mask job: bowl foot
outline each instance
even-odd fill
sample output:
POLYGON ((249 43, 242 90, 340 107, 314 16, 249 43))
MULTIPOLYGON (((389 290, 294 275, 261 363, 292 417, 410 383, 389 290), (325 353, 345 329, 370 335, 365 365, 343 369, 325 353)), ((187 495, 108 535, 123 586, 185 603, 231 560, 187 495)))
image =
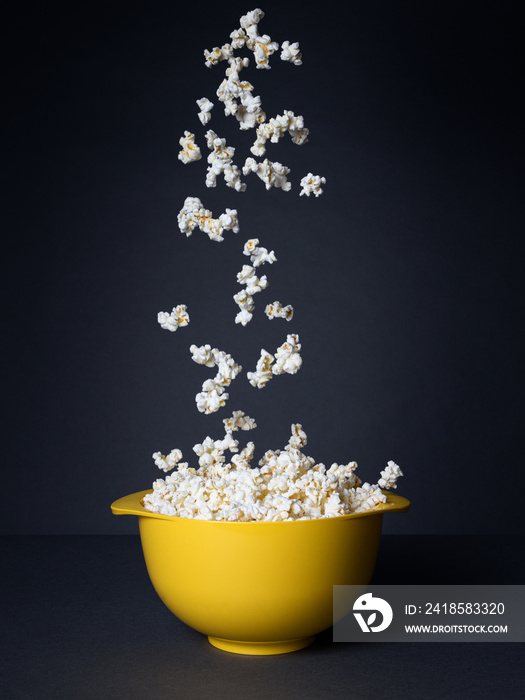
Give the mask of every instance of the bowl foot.
POLYGON ((248 642, 229 640, 209 636, 208 639, 212 645, 222 650, 232 653, 250 655, 274 655, 288 653, 299 650, 309 645, 315 640, 315 636, 311 636, 297 639, 274 642, 248 642))

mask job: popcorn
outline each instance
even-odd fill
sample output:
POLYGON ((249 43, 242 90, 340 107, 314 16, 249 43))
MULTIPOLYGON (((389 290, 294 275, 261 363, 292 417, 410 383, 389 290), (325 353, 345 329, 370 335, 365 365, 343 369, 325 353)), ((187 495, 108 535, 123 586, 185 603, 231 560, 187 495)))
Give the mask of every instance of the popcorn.
POLYGON ((239 74, 240 69, 246 66, 248 60, 235 59, 230 62, 229 67, 226 72, 227 77, 221 83, 216 93, 218 98, 224 105, 224 112, 226 116, 235 115, 238 121, 241 130, 246 130, 254 127, 265 120, 266 116, 261 105, 261 97, 252 95, 253 87, 248 81, 241 81, 239 74))
POLYGON ((237 166, 232 164, 232 160, 235 150, 233 147, 227 147, 225 138, 219 138, 213 130, 209 130, 206 134, 208 148, 213 152, 208 155, 209 166, 207 171, 206 184, 207 187, 215 187, 218 174, 223 174, 225 179, 226 185, 233 188, 238 191, 245 191, 246 185, 240 181, 240 172, 237 166))
POLYGON ((258 246, 259 242, 259 239, 255 238, 247 241, 244 247, 243 252, 244 255, 250 256, 250 261, 253 267, 257 267, 265 263, 269 263, 272 264, 277 261, 274 251, 269 252, 266 248, 258 246))
POLYGON ((159 452, 155 452, 152 456, 154 460, 157 467, 162 470, 166 472, 170 471, 177 466, 182 458, 182 452, 178 449, 173 449, 166 457, 159 452))
POLYGON ((302 56, 299 50, 299 46, 298 42, 291 43, 288 41, 284 41, 281 46, 281 52, 280 56, 281 60, 290 62, 297 66, 302 65, 302 56))
POLYGON ((247 288, 246 290, 249 295, 252 295, 261 291, 266 288, 268 284, 266 275, 264 275, 258 278, 253 267, 249 265, 243 265, 242 270, 237 275, 237 280, 239 284, 245 284, 247 288))
POLYGON ((266 159, 261 163, 256 161, 252 158, 247 158, 243 167, 243 174, 246 175, 251 172, 255 172, 258 176, 265 184, 268 191, 273 186, 281 188, 285 191, 289 191, 292 186, 287 180, 286 176, 290 171, 287 167, 278 162, 272 162, 266 159))
POLYGON ((378 481, 378 486, 383 489, 393 489, 397 488, 396 483, 398 478, 403 475, 403 474, 399 466, 393 461, 389 461, 386 468, 381 473, 381 477, 378 481))
POLYGON ((230 44, 226 44, 221 47, 215 47, 210 51, 204 50, 204 55, 206 59, 205 64, 207 67, 211 67, 213 65, 217 65, 220 61, 227 60, 231 58, 233 54, 233 48, 230 44))
POLYGON ((235 318, 235 323, 246 326, 253 316, 252 312, 254 308, 253 298, 246 290, 242 290, 236 294, 235 294, 233 298, 240 308, 239 312, 235 318))
POLYGON ((267 317, 271 320, 275 318, 282 318, 291 321, 293 317, 294 311, 293 307, 290 305, 283 307, 280 302, 276 301, 271 304, 268 304, 265 309, 265 313, 267 317))
POLYGON ((190 321, 186 305, 179 305, 174 307, 171 313, 163 312, 159 312, 157 318, 158 322, 161 326, 161 328, 174 332, 180 327, 183 327, 188 325, 190 321))
POLYGON ((243 411, 234 411, 231 417, 223 420, 224 427, 228 434, 238 430, 242 430, 245 431, 253 429, 257 427, 255 420, 245 415, 243 411))
POLYGON ((210 121, 211 117, 211 111, 215 105, 205 97, 202 98, 195 101, 199 107, 200 111, 198 117, 201 123, 205 125, 210 121))
MULTIPOLYGON (((282 450, 267 450, 257 467, 252 467, 255 447, 251 441, 242 449, 232 433, 256 428, 256 422, 242 411, 233 411, 231 416, 223 420, 225 436, 215 441, 209 436, 192 448, 198 459, 198 469, 182 461, 182 451, 174 449, 166 457, 159 452, 153 454, 154 463, 163 471, 177 470, 153 483, 153 493, 144 496, 143 506, 154 512, 180 517, 224 521, 281 521, 333 517, 369 510, 386 501, 385 488, 395 488, 402 471, 395 462, 389 461, 376 484, 364 483, 355 475, 356 463, 334 464, 327 468, 302 452, 307 443, 307 437, 300 424, 292 424, 290 439, 282 450), (227 463, 226 452, 231 452, 231 460, 227 463)), ((267 121, 260 99, 251 83, 240 78, 241 71, 249 65, 250 59, 233 55, 243 47, 254 53, 256 69, 270 69, 269 59, 280 47, 269 35, 260 33, 258 25, 265 14, 257 8, 240 18, 240 27, 230 33, 230 43, 204 51, 206 66, 210 67, 224 61, 226 65, 225 76, 216 93, 226 116, 235 116, 241 130, 256 129, 256 137, 250 151, 257 159, 265 156, 267 142, 276 143, 288 132, 294 144, 305 144, 309 134, 302 117, 287 110, 267 121)), ((192 361, 217 370, 216 376, 205 380, 195 399, 198 410, 205 414, 216 413, 230 397, 226 390, 242 369, 229 354, 207 345, 190 345, 192 361)), ((257 274, 259 266, 276 261, 275 253, 259 245, 259 239, 253 238, 245 243, 243 250, 249 261, 237 275, 237 282, 244 287, 233 297, 240 310, 234 321, 244 326, 253 318, 254 296, 268 286, 267 276, 257 274)), ((262 348, 255 371, 247 373, 248 382, 256 388, 263 388, 273 376, 296 373, 302 367, 301 346, 298 334, 290 334, 273 355, 262 348)), ((197 197, 187 197, 178 216, 179 229, 189 237, 197 226, 213 240, 222 241, 225 230, 239 231, 237 211, 229 208, 216 220, 197 197)), ((241 180, 241 171, 233 162, 235 150, 211 129, 205 135, 208 148, 206 186, 216 187, 217 178, 222 175, 227 186, 240 192, 247 188, 241 180)), ((286 179, 290 169, 276 161, 258 161, 250 157, 244 163, 242 174, 256 173, 268 189, 275 186, 289 192, 292 184, 286 179)), ((180 305, 170 313, 160 312, 157 318, 162 327, 172 331, 190 322, 186 307, 180 305)), ((178 158, 184 163, 200 160, 202 155, 191 132, 185 131, 179 142, 182 148, 178 158)), ((300 195, 319 197, 326 178, 308 173, 301 181, 300 195)), ((280 58, 295 65, 303 64, 298 42, 283 41, 280 58)), ((281 318, 291 321, 294 307, 275 301, 265 307, 268 319, 281 318)), ((210 121, 213 103, 205 97, 195 101, 199 108, 198 118, 204 126, 210 121)))
POLYGON ((272 367, 272 371, 274 375, 278 375, 286 373, 291 374, 295 374, 300 368, 302 364, 302 359, 299 353, 301 346, 299 342, 299 336, 296 334, 289 334, 285 343, 280 346, 275 354, 275 363, 272 367))
POLYGON ((223 233, 226 230, 232 230, 237 234, 239 230, 239 224, 237 216, 237 210, 227 208, 225 213, 221 214, 218 219, 214 219, 211 212, 203 207, 202 203, 198 197, 187 197, 181 210, 178 215, 178 222, 179 228, 188 238, 196 227, 208 234, 210 239, 219 242, 224 240, 223 233))
POLYGON ((188 131, 184 131, 184 136, 179 139, 179 143, 182 148, 177 157, 185 164, 200 160, 202 156, 199 146, 195 144, 194 140, 195 138, 194 134, 188 131))
POLYGON ((257 363, 255 372, 247 372, 247 377, 251 385, 259 389, 264 387, 273 376, 272 368, 271 367, 275 359, 273 355, 262 349, 260 357, 257 363))
MULTIPOLYGON (((386 496, 381 490, 380 480, 377 484, 362 483, 354 473, 357 466, 354 461, 342 466, 334 462, 329 469, 300 451, 307 444, 307 437, 300 424, 293 424, 289 441, 283 450, 267 451, 254 469, 251 465, 255 445, 251 442, 239 452, 237 442, 228 428, 244 417, 243 412, 234 412, 232 418, 224 421, 227 431, 223 440, 213 440, 208 435, 202 444, 195 445, 193 449, 199 459, 199 469, 189 468, 187 464, 180 464, 176 472, 154 482, 152 493, 143 497, 142 505, 152 512, 181 517, 222 521, 286 521, 335 517, 368 510, 386 501, 386 496), (226 463, 225 450, 235 453, 230 463, 226 463)), ((390 487, 394 488, 401 472, 392 461, 381 474, 388 471, 390 487)))
POLYGON ((279 44, 272 41, 270 36, 263 34, 265 35, 255 37, 254 47, 253 51, 256 63, 256 69, 270 69, 269 58, 279 48, 279 44))
POLYGON ((229 397, 228 393, 224 392, 223 388, 219 386, 211 390, 204 390, 196 395, 195 400, 198 411, 207 414, 215 413, 222 407, 225 405, 226 401, 229 397))
POLYGON ((264 154, 266 150, 265 145, 268 140, 276 144, 284 135, 288 131, 293 142, 298 145, 303 145, 308 139, 309 130, 304 127, 304 120, 302 116, 295 116, 293 111, 285 110, 283 114, 272 118, 268 123, 264 122, 258 127, 256 132, 257 136, 256 140, 250 149, 253 154, 260 157, 264 154))
POLYGON ((235 318, 235 322, 244 326, 251 320, 253 316, 252 312, 254 308, 253 295, 261 291, 267 287, 268 283, 266 276, 257 277, 254 268, 249 265, 244 265, 242 269, 237 275, 237 280, 239 284, 246 285, 246 289, 235 294, 233 298, 240 308, 240 311, 235 318))
POLYGON ((208 345, 201 346, 191 345, 190 349, 193 361, 206 366, 211 367, 217 366, 218 370, 217 374, 213 379, 209 379, 204 382, 202 386, 202 391, 196 395, 195 399, 198 410, 203 413, 208 414, 214 413, 224 406, 229 394, 224 391, 224 387, 230 386, 232 380, 242 371, 242 367, 236 363, 230 355, 208 345))
POLYGON ((322 177, 309 173, 304 177, 303 177, 300 183, 302 188, 299 196, 305 195, 309 197, 312 193, 317 197, 323 193, 321 186, 326 183, 326 179, 322 177))
POLYGON ((286 373, 295 375, 302 365, 302 359, 299 353, 301 346, 299 342, 299 336, 295 334, 289 334, 285 342, 279 347, 274 355, 272 355, 262 348, 255 372, 248 372, 247 377, 251 385, 259 389, 264 387, 273 376, 281 375, 286 373))

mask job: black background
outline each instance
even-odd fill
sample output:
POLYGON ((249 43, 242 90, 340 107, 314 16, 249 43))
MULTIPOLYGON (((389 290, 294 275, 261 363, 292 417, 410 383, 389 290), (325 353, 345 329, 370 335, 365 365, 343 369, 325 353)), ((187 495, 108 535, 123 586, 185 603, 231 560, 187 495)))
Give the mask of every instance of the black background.
POLYGON ((292 192, 266 189, 252 173, 246 193, 204 187, 204 161, 184 166, 176 159, 183 130, 194 131, 205 155, 204 132, 211 127, 237 148, 235 163, 242 165, 254 136, 226 118, 214 94, 226 65, 205 68, 202 51, 223 44, 249 6, 236 2, 223 4, 157 2, 25 3, 9 21, 5 123, 3 301, 4 493, 1 528, 4 534, 121 534, 137 532, 134 519, 111 517, 109 503, 127 493, 145 488, 159 475, 150 454, 179 447, 190 461, 194 443, 222 436, 222 418, 240 408, 257 419, 256 456, 287 443, 291 422, 301 422, 309 437, 307 452, 324 463, 358 461, 360 477, 373 482, 390 458, 406 472, 398 490, 414 503, 409 514, 385 519, 386 533, 521 533, 522 377, 522 76, 518 64, 521 33, 515 3, 382 1, 306 7, 301 2, 265 3, 261 29, 277 41, 300 41, 304 65, 297 68, 274 57, 271 71, 245 70, 269 117, 288 109, 304 116, 310 142, 299 148, 286 139, 268 148, 267 156, 291 167, 292 192), (231 386, 228 408, 213 416, 198 414, 193 398, 211 372, 191 362, 188 345, 209 343, 228 352, 247 370, 254 369, 261 346, 273 352, 289 332, 300 333, 304 365, 296 377, 278 377, 259 393, 241 375, 231 386), (236 273, 247 260, 240 251, 250 236, 276 252, 278 263, 264 268, 270 287, 255 298, 258 315, 246 328, 234 325, 236 273), (216 216, 227 207, 238 208, 241 230, 218 245, 197 231, 189 239, 178 231, 177 215, 186 196, 198 196, 216 216), (160 329, 155 315, 180 303, 188 304, 191 326, 172 334, 160 329), (325 195, 317 199, 298 196, 300 178, 309 171, 326 176, 325 195), (266 321, 261 309, 275 299, 295 305, 294 322, 266 321), (205 95, 216 103, 208 128, 198 123, 196 100, 205 95))

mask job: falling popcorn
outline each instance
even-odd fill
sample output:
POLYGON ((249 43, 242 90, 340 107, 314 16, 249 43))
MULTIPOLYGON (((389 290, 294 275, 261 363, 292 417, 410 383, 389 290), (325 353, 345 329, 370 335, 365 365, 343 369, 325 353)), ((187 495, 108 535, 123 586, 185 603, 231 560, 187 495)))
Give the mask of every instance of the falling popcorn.
POLYGON ((224 231, 231 230, 236 234, 239 230, 239 224, 237 216, 237 210, 231 209, 226 209, 226 212, 220 215, 218 219, 214 219, 211 211, 204 208, 200 199, 196 197, 187 197, 181 210, 178 215, 178 219, 179 229, 189 237, 195 228, 199 228, 203 232, 207 233, 210 239, 216 241, 220 242, 224 240, 223 235, 224 231))
POLYGON ((313 193, 317 197, 323 193, 321 186, 326 183, 326 178, 314 175, 312 173, 308 173, 305 177, 303 177, 300 184, 301 184, 302 189, 299 196, 305 195, 309 197, 313 193))
POLYGON ((288 321, 291 321, 293 317, 294 311, 293 307, 290 305, 283 307, 280 302, 276 301, 266 306, 265 311, 266 316, 270 319, 278 318, 282 318, 288 321))
POLYGON ((184 136, 180 138, 179 143, 183 149, 179 153, 178 158, 185 164, 186 164, 200 160, 202 156, 199 146, 195 144, 195 138, 194 134, 188 131, 184 131, 184 136))
POLYGON ((179 305, 173 309, 171 313, 163 312, 159 312, 157 318, 158 322, 161 326, 161 328, 168 330, 172 332, 176 331, 179 327, 183 327, 189 324, 190 320, 186 305, 179 305))
MULTIPOLYGON (((362 483, 355 473, 356 463, 324 465, 301 451, 307 443, 307 437, 300 424, 292 424, 289 442, 282 450, 267 450, 256 468, 251 465, 256 446, 250 441, 242 450, 233 434, 257 428, 256 421, 238 409, 223 421, 225 437, 214 440, 209 436, 192 447, 199 463, 196 469, 182 461, 182 452, 176 448, 167 455, 157 452, 152 455, 156 465, 165 472, 177 470, 153 483, 153 492, 143 497, 143 506, 151 511, 171 516, 223 521, 284 521, 332 517, 365 511, 387 501, 382 489, 395 489, 402 471, 395 462, 389 461, 376 484, 362 483), (227 463, 226 452, 231 452, 231 460, 227 463)), ((255 173, 268 190, 274 188, 291 191, 290 169, 276 160, 263 159, 268 143, 277 144, 287 133, 294 144, 303 145, 310 135, 302 117, 288 110, 268 119, 253 85, 239 75, 253 60, 256 69, 270 69, 270 58, 279 50, 279 44, 258 29, 265 12, 257 8, 240 17, 239 26, 229 34, 229 42, 204 52, 205 64, 209 69, 226 63, 225 77, 217 88, 216 95, 227 117, 234 116, 241 131, 255 130, 255 139, 249 151, 256 158, 248 157, 241 170, 233 161, 235 149, 210 128, 205 135, 208 150, 205 186, 215 188, 220 177, 228 187, 240 193, 248 188, 240 177, 255 173), (242 49, 252 52, 253 59, 234 55, 242 49)), ((198 346, 192 343, 190 350, 192 361, 216 371, 215 376, 205 380, 195 400, 198 411, 207 415, 217 412, 230 399, 227 390, 243 369, 229 354, 207 344, 198 346)), ((261 246, 258 237, 246 241, 241 252, 250 259, 237 274, 237 282, 243 288, 232 297, 239 308, 234 322, 244 327, 249 323, 255 310, 254 296, 268 288, 268 277, 259 273, 260 266, 277 262, 274 251, 261 246)), ((245 373, 251 386, 261 389, 275 376, 297 373, 302 366, 301 345, 298 333, 290 333, 273 354, 262 348, 254 371, 245 373)), ((216 219, 197 197, 187 197, 178 216, 179 229, 189 237, 196 227, 214 241, 224 241, 224 231, 239 232, 237 209, 228 209, 216 219)), ((162 328, 172 331, 189 323, 186 306, 178 305, 171 313, 159 312, 158 321, 162 328)), ((202 160, 202 155, 193 133, 185 130, 178 158, 185 164, 202 160)), ((327 179, 309 172, 300 182, 300 195, 320 197, 327 179)), ((267 319, 293 320, 295 309, 276 300, 264 308, 267 319)), ((295 66, 303 65, 298 42, 283 41, 279 58, 295 66)), ((196 100, 199 120, 204 127, 209 123, 214 105, 206 96, 196 100)))

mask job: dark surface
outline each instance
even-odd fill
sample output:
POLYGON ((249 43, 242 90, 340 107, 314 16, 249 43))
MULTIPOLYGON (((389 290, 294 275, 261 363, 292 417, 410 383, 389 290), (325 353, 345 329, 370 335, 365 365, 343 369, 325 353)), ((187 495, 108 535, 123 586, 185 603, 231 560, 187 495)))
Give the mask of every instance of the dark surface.
MULTIPOLYGON (((256 657, 232 655, 213 648, 204 637, 179 622, 160 602, 149 580, 143 560, 138 536, 17 537, 2 537, 2 638, 0 696, 6 700, 104 700, 111 698, 204 700, 240 697, 258 700, 316 700, 323 698, 362 700, 404 699, 475 700, 482 697, 521 697, 525 675, 522 643, 333 644, 330 630, 320 635, 310 648, 284 656, 256 657)), ((383 536, 374 583, 467 584, 524 584, 525 569, 520 538, 429 536, 383 536)))

